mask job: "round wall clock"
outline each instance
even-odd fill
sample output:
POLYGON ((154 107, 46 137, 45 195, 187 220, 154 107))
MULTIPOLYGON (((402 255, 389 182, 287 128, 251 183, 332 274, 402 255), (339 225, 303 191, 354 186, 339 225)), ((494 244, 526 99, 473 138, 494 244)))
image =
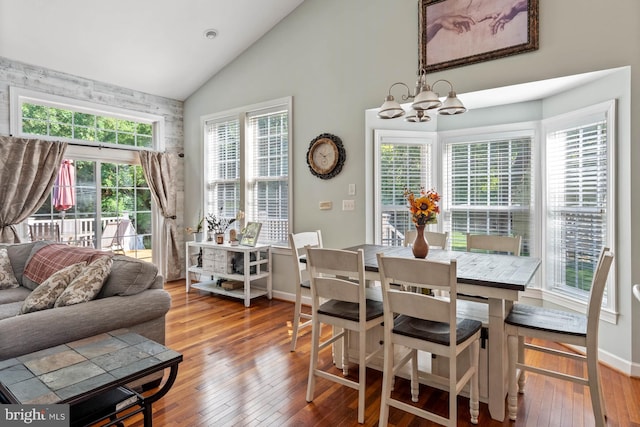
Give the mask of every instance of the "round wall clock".
POLYGON ((346 153, 341 140, 339 137, 328 133, 324 133, 311 140, 307 154, 307 163, 312 174, 322 179, 329 179, 340 173, 346 158, 346 153))

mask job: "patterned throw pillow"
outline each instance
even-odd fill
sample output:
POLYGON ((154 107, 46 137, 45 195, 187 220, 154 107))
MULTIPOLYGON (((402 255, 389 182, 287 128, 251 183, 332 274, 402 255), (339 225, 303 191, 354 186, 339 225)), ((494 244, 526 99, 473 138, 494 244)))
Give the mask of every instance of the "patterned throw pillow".
POLYGON ((24 302, 19 314, 23 314, 53 308, 56 301, 66 288, 81 272, 86 265, 86 262, 81 262, 64 268, 53 274, 28 295, 24 302))
POLYGON ((112 258, 109 256, 104 256, 94 261, 90 264, 84 267, 80 274, 69 284, 55 302, 54 307, 60 307, 67 306, 89 301, 95 298, 100 291, 105 280, 110 272, 112 264, 112 258))
POLYGON ((16 288, 20 286, 16 278, 9 258, 8 253, 6 248, 2 248, 0 251, 0 289, 7 289, 16 288))

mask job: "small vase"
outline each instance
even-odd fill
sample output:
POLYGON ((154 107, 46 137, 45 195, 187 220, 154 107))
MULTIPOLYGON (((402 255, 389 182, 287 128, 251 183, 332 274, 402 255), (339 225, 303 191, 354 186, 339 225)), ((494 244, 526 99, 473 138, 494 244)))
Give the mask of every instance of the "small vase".
POLYGON ((424 235, 424 230, 425 226, 416 226, 417 235, 415 240, 412 246, 412 250, 414 255, 414 257, 423 259, 427 257, 429 250, 429 245, 424 235))
POLYGON ((201 242, 203 239, 203 233, 201 232, 198 232, 194 233, 194 241, 199 242, 201 242))

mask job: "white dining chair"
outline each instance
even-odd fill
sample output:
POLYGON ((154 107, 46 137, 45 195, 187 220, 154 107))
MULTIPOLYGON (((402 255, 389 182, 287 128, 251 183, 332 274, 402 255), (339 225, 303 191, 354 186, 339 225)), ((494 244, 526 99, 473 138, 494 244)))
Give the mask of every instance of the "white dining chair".
POLYGON ((292 328, 292 333, 290 351, 295 351, 298 335, 300 329, 311 325, 312 316, 310 312, 304 312, 302 306, 302 290, 310 288, 308 277, 307 265, 300 262, 300 258, 305 255, 305 246, 315 247, 322 247, 322 238, 320 230, 316 230, 289 234, 289 244, 292 253, 293 269, 293 280, 296 291, 294 313, 292 328))
POLYGON ((508 375, 508 415, 511 420, 517 420, 517 392, 523 393, 525 380, 524 372, 527 371, 569 381, 589 387, 596 427, 606 426, 605 417, 606 413, 602 393, 598 360, 598 330, 601 307, 606 282, 614 256, 605 246, 601 252, 592 280, 587 315, 516 303, 505 320, 505 332, 507 336, 509 362, 508 375), (525 363, 525 350, 537 351, 587 363, 587 377, 580 377, 556 370, 539 368, 525 363), (526 342, 524 338, 532 338, 585 348, 586 355, 557 350, 546 346, 526 342))
POLYGON ((502 252, 517 256, 520 256, 521 250, 521 236, 480 235, 476 235, 467 233, 467 251, 470 252, 474 250, 482 250, 492 252, 502 252))
MULTIPOLYGON (((424 235, 430 247, 438 247, 446 250, 446 246, 448 238, 448 232, 440 232, 424 231, 424 235)), ((414 230, 407 230, 404 234, 404 239, 403 243, 405 247, 412 245, 415 240, 417 236, 417 232, 414 230)))
POLYGON ((453 427, 457 425, 457 396, 468 382, 470 386, 470 422, 477 425, 479 412, 479 385, 478 381, 479 343, 482 325, 481 321, 457 318, 457 264, 455 259, 448 262, 429 261, 425 259, 386 257, 378 252, 377 256, 383 291, 384 317, 384 364, 379 426, 384 427, 388 424, 389 407, 394 407, 430 421, 453 427), (418 407, 391 395, 394 376, 407 362, 411 362, 411 391, 413 403, 418 401, 418 376, 449 391, 449 417, 447 418, 423 408, 418 407), (417 350, 448 358, 449 369, 446 377, 432 372, 419 372, 417 350), (428 288, 448 292, 451 297, 445 299, 407 291, 402 288, 428 288), (467 349, 470 358, 469 367, 463 372, 458 372, 458 356, 467 349), (394 361, 397 346, 410 349, 409 353, 394 361))
POLYGON ((383 323, 383 313, 382 302, 366 298, 366 286, 364 264, 364 254, 361 248, 358 252, 335 249, 312 248, 307 245, 306 250, 308 267, 311 283, 312 307, 312 340, 306 401, 311 403, 314 398, 316 377, 330 380, 342 385, 358 390, 358 423, 364 423, 366 382, 366 369, 368 361, 382 351, 382 346, 367 354, 367 331, 383 323), (338 340, 342 340, 342 363, 343 371, 341 376, 318 367, 319 353, 338 340), (357 381, 347 377, 349 365, 349 331, 357 332, 358 336, 358 361, 359 369, 357 381), (342 329, 325 342, 320 342, 320 324, 327 324, 334 327, 334 331, 342 329))

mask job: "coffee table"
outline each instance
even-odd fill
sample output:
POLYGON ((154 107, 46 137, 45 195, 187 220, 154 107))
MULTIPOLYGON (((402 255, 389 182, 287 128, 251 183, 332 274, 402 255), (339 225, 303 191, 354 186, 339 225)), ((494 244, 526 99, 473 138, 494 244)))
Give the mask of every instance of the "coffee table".
POLYGON ((94 423, 102 419, 111 418, 112 422, 118 422, 142 411, 144 418, 144 427, 152 426, 152 404, 166 394, 172 386, 177 375, 178 365, 182 360, 181 354, 147 338, 125 329, 120 329, 36 352, 0 362, 0 392, 6 401, 15 404, 69 404, 73 412, 94 413, 98 416, 87 424, 94 423), (127 384, 166 368, 170 369, 169 376, 161 388, 151 396, 143 396, 125 388, 127 384), (125 405, 121 405, 104 415, 105 407, 88 408, 85 406, 103 400, 96 397, 112 395, 118 390, 125 399, 125 405), (117 413, 133 407, 136 409, 118 417, 117 413))

